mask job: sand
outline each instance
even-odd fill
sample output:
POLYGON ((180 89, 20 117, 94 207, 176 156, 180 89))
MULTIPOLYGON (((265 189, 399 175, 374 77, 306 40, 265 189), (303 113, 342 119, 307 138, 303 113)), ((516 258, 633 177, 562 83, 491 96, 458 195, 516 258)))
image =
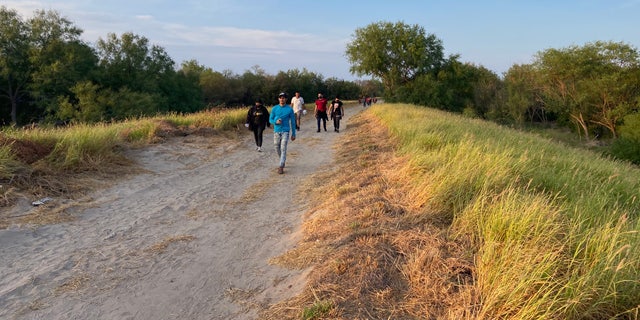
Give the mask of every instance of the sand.
MULTIPOLYGON (((267 129, 262 151, 257 153, 251 132, 242 129, 238 138, 190 136, 172 138, 163 143, 128 152, 128 156, 145 170, 141 173, 121 178, 111 186, 89 193, 84 199, 76 199, 66 211, 74 217, 73 221, 43 226, 13 225, 0 232, 0 319, 256 319, 260 310, 269 305, 296 295, 304 288, 307 270, 293 270, 270 264, 269 260, 295 247, 299 238, 302 218, 308 206, 300 185, 316 173, 329 169, 334 155, 333 146, 339 143, 339 136, 350 134, 344 118, 341 133, 334 133, 332 123, 327 124, 328 132, 317 133, 314 117, 306 116, 296 141, 289 143, 288 161, 283 176, 276 173, 278 158, 274 151, 272 129, 267 129)), ((32 210, 51 210, 65 201, 53 198, 44 209, 31 206, 32 199, 25 199, 12 208, 12 214, 23 214, 32 210)))

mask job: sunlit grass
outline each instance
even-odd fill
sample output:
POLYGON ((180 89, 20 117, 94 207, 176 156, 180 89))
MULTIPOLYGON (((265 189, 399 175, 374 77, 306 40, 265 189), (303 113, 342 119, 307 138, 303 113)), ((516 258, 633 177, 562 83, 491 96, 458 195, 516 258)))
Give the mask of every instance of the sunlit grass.
POLYGON ((451 221, 451 231, 459 237, 468 238, 476 255, 478 302, 482 304, 478 318, 538 319, 543 318, 608 318, 637 309, 640 298, 640 257, 638 229, 640 206, 637 199, 640 188, 640 169, 604 158, 595 153, 570 147, 536 136, 501 127, 491 123, 409 105, 374 106, 371 110, 388 127, 393 137, 399 141, 398 153, 409 158, 407 170, 412 172, 411 191, 413 205, 431 208, 451 221))
POLYGON ((208 129, 212 132, 229 130, 244 122, 246 115, 246 109, 230 109, 226 110, 205 111, 192 114, 169 114, 152 117, 138 118, 115 123, 85 124, 73 124, 67 127, 39 127, 27 129, 4 128, 0 133, 0 181, 8 190, 7 184, 13 184, 20 189, 30 189, 29 180, 33 178, 35 172, 40 171, 36 176, 41 178, 45 175, 56 176, 55 181, 69 173, 99 171, 114 164, 123 162, 123 148, 155 143, 171 135, 184 135, 200 129, 208 129), (21 156, 34 157, 35 149, 43 155, 36 155, 33 163, 20 163, 21 156))

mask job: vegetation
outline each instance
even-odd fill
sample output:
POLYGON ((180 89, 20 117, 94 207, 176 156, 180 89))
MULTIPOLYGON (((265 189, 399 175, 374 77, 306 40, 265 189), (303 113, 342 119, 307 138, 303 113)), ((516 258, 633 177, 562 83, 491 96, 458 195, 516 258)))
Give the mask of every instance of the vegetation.
MULTIPOLYGON (((523 133, 487 122, 415 106, 395 104, 375 106, 354 119, 337 157, 341 174, 323 173, 330 188, 327 197, 317 198, 304 225, 305 238, 295 249, 273 261, 290 266, 316 266, 307 291, 291 300, 272 306, 264 318, 424 318, 499 318, 522 319, 557 318, 569 319, 588 318, 634 319, 640 294, 638 241, 638 204, 636 191, 640 188, 640 171, 635 167, 532 134, 523 133)), ((123 160, 119 150, 126 146, 151 143, 169 135, 231 129, 244 120, 244 109, 135 119, 111 124, 77 125, 66 128, 5 129, 1 134, 0 167, 5 202, 22 188, 45 194, 73 191, 73 180, 84 173, 111 175, 123 160), (40 154, 40 158, 26 158, 26 154, 40 154)), ((318 185, 306 186, 311 193, 318 185)))
MULTIPOLYGON (((502 78, 481 66, 460 62, 456 55, 444 59, 442 42, 419 26, 382 22, 358 29, 346 49, 352 72, 381 79, 388 101, 412 103, 377 106, 355 119, 338 157, 342 163, 341 175, 328 174, 332 194, 318 201, 305 224, 306 235, 299 247, 274 261, 288 265, 316 267, 307 291, 295 298, 272 307, 265 318, 303 318, 582 319, 637 319, 640 312, 640 252, 638 246, 640 172, 638 168, 597 153, 502 127, 485 119, 518 127, 534 123, 568 129, 587 142, 611 143, 605 154, 640 163, 640 58, 637 49, 623 43, 597 41, 580 46, 540 51, 531 64, 512 66, 502 78), (438 108, 465 116, 441 112, 438 108)), ((250 104, 257 97, 266 99, 289 87, 311 97, 318 91, 348 99, 376 93, 378 83, 350 83, 304 70, 290 70, 271 77, 257 66, 241 75, 216 71, 188 60, 179 71, 164 50, 136 34, 109 35, 93 48, 79 40, 82 31, 54 11, 37 11, 34 17, 25 21, 4 6, 0 7, 0 120, 4 124, 40 123, 29 130, 5 127, 0 135, 0 205, 11 204, 12 194, 26 190, 34 194, 74 193, 73 180, 86 172, 107 174, 125 160, 118 151, 124 146, 149 143, 178 132, 228 129, 244 121, 244 109, 208 111, 214 106, 250 104), (55 122, 71 124, 67 129, 47 125, 55 122)))
POLYGON ((149 116, 173 112, 181 113, 196 112, 217 107, 229 107, 253 104, 256 98, 264 99, 268 105, 280 91, 299 90, 304 97, 315 97, 319 91, 330 97, 338 94, 344 99, 355 99, 364 94, 377 94, 377 81, 352 82, 323 76, 305 69, 282 71, 275 75, 268 75, 258 65, 239 76, 227 70, 220 72, 201 65, 195 60, 182 62, 180 70, 162 47, 151 44, 148 38, 131 33, 108 34, 92 47, 80 40, 83 31, 56 11, 37 10, 33 17, 25 20, 14 10, 0 5, 0 126, 15 125, 77 122, 82 123, 95 123, 103 121, 121 121, 132 117, 149 116))
POLYGON ((514 65, 505 73, 503 78, 481 66, 460 62, 456 54, 444 60, 442 43, 433 34, 427 35, 423 28, 402 23, 390 23, 378 22, 356 30, 352 42, 347 45, 346 52, 352 65, 351 71, 361 75, 372 75, 381 79, 385 85, 384 98, 389 102, 403 102, 421 105, 518 126, 534 123, 551 124, 572 130, 589 144, 595 140, 614 145, 607 152, 611 155, 639 164, 637 152, 640 148, 638 139, 629 137, 618 140, 621 131, 634 131, 637 124, 634 120, 640 109, 640 55, 636 49, 624 43, 599 41, 560 49, 549 49, 539 52, 530 65, 514 65))
POLYGON ((385 97, 390 98, 395 97, 395 90, 422 75, 436 72, 444 62, 442 41, 432 34, 426 35, 424 28, 417 25, 411 26, 401 22, 394 23, 386 22, 372 23, 366 27, 356 29, 352 41, 346 46, 346 55, 352 65, 351 72, 360 75, 372 75, 382 80, 385 88, 385 97))
POLYGON ((201 134, 210 134, 227 131, 244 122, 246 118, 246 109, 218 110, 186 114, 171 113, 166 115, 128 120, 116 123, 80 124, 64 127, 40 127, 29 129, 4 128, 0 133, 0 207, 11 204, 17 193, 29 193, 37 197, 57 195, 73 195, 81 191, 86 193, 86 186, 76 183, 75 179, 91 178, 101 174, 110 175, 122 171, 131 171, 129 163, 122 155, 122 148, 139 146, 157 142, 174 135, 181 135, 186 133, 201 134))
POLYGON ((326 199, 318 199, 304 224, 304 238, 297 248, 274 260, 285 265, 315 266, 307 291, 295 298, 272 307, 269 318, 297 318, 296 310, 314 307, 317 301, 333 301, 326 317, 337 319, 369 318, 446 319, 637 319, 640 296, 639 252, 634 249, 640 242, 637 191, 640 187, 640 170, 635 167, 534 135, 513 130, 484 121, 410 105, 378 105, 350 120, 351 133, 338 151, 340 176, 329 172, 331 187, 326 199))

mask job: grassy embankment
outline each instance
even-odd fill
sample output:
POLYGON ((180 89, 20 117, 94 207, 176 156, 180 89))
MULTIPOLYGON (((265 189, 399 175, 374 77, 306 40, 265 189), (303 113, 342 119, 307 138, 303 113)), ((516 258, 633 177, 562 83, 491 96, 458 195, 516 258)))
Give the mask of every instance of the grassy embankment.
POLYGON ((385 104, 375 106, 351 120, 338 152, 339 171, 328 174, 327 197, 316 201, 304 224, 304 238, 295 249, 276 259, 273 263, 301 267, 314 266, 308 287, 301 295, 272 307, 264 317, 317 318, 479 319, 638 319, 640 296, 639 204, 640 170, 636 167, 603 158, 587 150, 572 148, 538 136, 515 131, 487 122, 414 106, 385 104))
POLYGON ((76 125, 61 128, 3 129, 0 133, 0 207, 11 204, 17 196, 21 194, 34 199, 39 197, 69 195, 79 192, 86 192, 93 183, 101 174, 111 175, 132 170, 129 162, 123 157, 122 148, 140 146, 158 141, 172 135, 197 134, 215 134, 227 131, 245 121, 246 109, 224 111, 211 111, 185 115, 172 114, 131 120, 112 124, 76 125))

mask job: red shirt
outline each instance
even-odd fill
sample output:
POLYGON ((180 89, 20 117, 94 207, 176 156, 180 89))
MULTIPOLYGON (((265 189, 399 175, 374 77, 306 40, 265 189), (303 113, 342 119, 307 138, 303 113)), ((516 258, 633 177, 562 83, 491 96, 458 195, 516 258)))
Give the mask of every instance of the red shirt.
POLYGON ((317 111, 326 112, 327 108, 327 103, 328 103, 327 99, 323 98, 320 98, 315 101, 317 111))

